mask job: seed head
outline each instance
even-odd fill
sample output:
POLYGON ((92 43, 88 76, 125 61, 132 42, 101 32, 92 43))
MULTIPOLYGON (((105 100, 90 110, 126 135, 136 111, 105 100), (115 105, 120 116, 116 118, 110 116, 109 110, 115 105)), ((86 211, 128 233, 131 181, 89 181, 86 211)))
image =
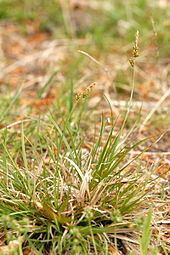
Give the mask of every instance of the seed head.
POLYGON ((133 67, 134 67, 136 58, 139 57, 139 45, 138 47, 139 43, 139 31, 137 30, 135 38, 134 46, 133 47, 132 56, 129 60, 130 65, 133 67))
POLYGON ((76 94, 75 98, 76 100, 77 101, 78 101, 83 98, 84 99, 88 97, 93 88, 96 84, 94 81, 93 83, 92 83, 86 88, 81 92, 76 94))

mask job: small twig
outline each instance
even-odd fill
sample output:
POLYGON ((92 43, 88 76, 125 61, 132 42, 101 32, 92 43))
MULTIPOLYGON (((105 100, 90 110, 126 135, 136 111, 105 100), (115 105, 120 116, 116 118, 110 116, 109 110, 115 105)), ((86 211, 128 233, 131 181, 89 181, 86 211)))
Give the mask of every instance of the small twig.
POLYGON ((84 55, 88 57, 94 62, 100 66, 104 69, 104 71, 108 73, 109 72, 107 68, 92 56, 86 52, 81 50, 78 50, 78 52, 83 54, 84 55))
MULTIPOLYGON (((147 152, 143 152, 143 155, 149 155, 150 157, 150 155, 154 156, 155 154, 155 156, 159 155, 164 156, 162 155, 167 156, 169 156, 170 154, 170 152, 167 151, 165 152, 160 151, 156 152, 149 151, 147 152)), ((142 152, 138 150, 139 151, 131 151, 130 154, 135 155, 139 154, 142 152)))
POLYGON ((29 119, 24 119, 26 120, 20 120, 10 124, 0 129, 1 130, 8 129, 20 124, 22 124, 24 122, 30 122, 33 120, 29 119))
POLYGON ((164 101, 165 101, 168 96, 170 96, 170 88, 160 99, 155 105, 154 107, 146 117, 144 120, 142 125, 139 131, 140 132, 142 131, 145 125, 146 125, 153 115, 164 101))

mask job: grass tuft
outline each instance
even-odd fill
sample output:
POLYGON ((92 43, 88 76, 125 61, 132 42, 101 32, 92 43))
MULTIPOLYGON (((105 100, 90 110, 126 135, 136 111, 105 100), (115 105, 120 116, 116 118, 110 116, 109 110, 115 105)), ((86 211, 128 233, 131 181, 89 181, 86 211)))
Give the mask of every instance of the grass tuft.
POLYGON ((2 151, 0 160, 1 168, 1 174, 0 193, 1 197, 0 210, 0 225, 6 241, 9 245, 14 240, 22 240, 22 245, 25 249, 28 246, 33 248, 36 252, 41 250, 45 254, 50 252, 60 254, 107 254, 110 248, 105 243, 110 243, 117 246, 117 241, 121 245, 121 238, 116 238, 117 234, 128 237, 136 230, 135 221, 129 216, 135 214, 142 204, 147 193, 147 180, 142 173, 140 168, 135 170, 132 178, 132 170, 131 166, 136 158, 127 160, 129 156, 130 151, 140 144, 141 142, 130 144, 124 139, 122 143, 121 133, 114 134, 114 126, 110 128, 107 139, 103 139, 107 130, 107 123, 103 118, 99 136, 92 146, 90 151, 83 151, 81 138, 83 136, 80 126, 81 121, 70 123, 70 113, 73 117, 74 112, 70 112, 62 121, 59 126, 53 115, 49 115, 47 122, 39 121, 28 123, 21 123, 21 132, 10 135, 10 130, 6 130, 1 133, 3 140, 1 144, 2 151))

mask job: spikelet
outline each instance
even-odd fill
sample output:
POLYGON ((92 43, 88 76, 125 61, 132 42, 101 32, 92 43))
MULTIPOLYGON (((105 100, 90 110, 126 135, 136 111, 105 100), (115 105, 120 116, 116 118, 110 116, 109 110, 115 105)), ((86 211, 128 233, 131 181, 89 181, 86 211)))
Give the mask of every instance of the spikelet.
POLYGON ((137 30, 135 38, 135 42, 133 47, 132 56, 129 60, 130 65, 133 67, 134 67, 136 58, 139 57, 139 31, 137 30))
POLYGON ((93 83, 92 83, 86 88, 81 92, 76 94, 75 98, 77 102, 81 99, 84 99, 88 97, 91 92, 93 88, 96 84, 94 81, 93 83))

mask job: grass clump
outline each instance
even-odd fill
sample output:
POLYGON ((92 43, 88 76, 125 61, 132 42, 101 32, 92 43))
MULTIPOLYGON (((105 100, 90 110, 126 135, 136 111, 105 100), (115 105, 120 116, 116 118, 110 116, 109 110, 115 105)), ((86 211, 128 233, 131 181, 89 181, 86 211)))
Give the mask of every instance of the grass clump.
POLYGON ((102 117, 100 133, 93 143, 90 150, 83 149, 84 138, 80 120, 74 119, 74 111, 66 113, 64 118, 58 124, 54 114, 48 114, 45 120, 34 119, 27 123, 22 123, 19 131, 10 128, 1 131, 1 156, 0 160, 1 170, 0 197, 0 228, 6 244, 17 243, 14 249, 18 255, 20 249, 25 250, 29 248, 37 254, 109 254, 111 245, 125 250, 124 239, 131 239, 137 230, 134 217, 142 203, 146 194, 147 181, 140 169, 136 169, 132 177, 132 169, 129 165, 133 164, 134 158, 127 161, 130 151, 140 143, 128 144, 120 132, 114 134, 114 123, 111 128, 107 126, 107 122, 102 117), (102 138, 107 134, 107 140, 102 138))

